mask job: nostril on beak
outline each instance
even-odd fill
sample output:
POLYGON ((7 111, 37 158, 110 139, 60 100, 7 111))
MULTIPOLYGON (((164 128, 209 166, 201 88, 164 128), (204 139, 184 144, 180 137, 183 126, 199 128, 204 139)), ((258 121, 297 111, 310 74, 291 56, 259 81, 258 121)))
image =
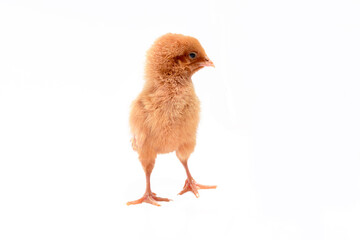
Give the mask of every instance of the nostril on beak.
POLYGON ((208 58, 210 57, 205 56, 203 61, 201 62, 203 63, 199 63, 203 66, 215 67, 214 63, 208 58))

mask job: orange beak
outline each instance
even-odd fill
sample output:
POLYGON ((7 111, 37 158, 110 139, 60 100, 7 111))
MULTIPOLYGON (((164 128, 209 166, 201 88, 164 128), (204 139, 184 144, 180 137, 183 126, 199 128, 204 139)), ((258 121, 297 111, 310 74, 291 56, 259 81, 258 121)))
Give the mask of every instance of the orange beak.
POLYGON ((207 57, 205 57, 205 61, 201 62, 200 61, 200 66, 207 67, 205 66, 211 67, 215 67, 214 63, 207 57))

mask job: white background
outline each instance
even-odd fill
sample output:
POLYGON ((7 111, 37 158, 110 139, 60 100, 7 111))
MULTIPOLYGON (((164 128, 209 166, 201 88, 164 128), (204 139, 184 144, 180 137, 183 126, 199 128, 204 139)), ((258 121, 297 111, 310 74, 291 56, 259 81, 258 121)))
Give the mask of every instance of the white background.
POLYGON ((285 240, 360 239, 360 70, 360 2, 355 0, 323 1, 134 1, 9 1, 1 0, 0 8, 0 239, 17 239, 268 239, 285 240), (201 190, 199 200, 190 193, 177 197, 187 176, 174 153, 158 156, 152 176, 152 188, 159 196, 173 198, 173 202, 157 207, 146 204, 127 207, 126 202, 141 197, 145 188, 144 174, 135 152, 131 150, 128 123, 129 105, 142 88, 145 53, 155 39, 167 32, 181 33, 198 38, 217 68, 200 70, 193 78, 197 93, 202 103, 201 122, 198 133, 198 146, 189 161, 191 173, 200 184, 218 184, 217 190, 201 190))

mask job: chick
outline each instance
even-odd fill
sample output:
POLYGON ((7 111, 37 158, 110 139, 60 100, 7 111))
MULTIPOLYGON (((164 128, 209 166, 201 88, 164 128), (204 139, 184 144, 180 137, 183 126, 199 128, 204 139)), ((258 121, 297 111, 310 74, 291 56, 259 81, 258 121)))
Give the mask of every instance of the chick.
POLYGON ((198 189, 209 189, 216 188, 216 186, 207 186, 196 183, 190 173, 187 162, 189 157, 194 150, 196 143, 196 133, 199 121, 200 102, 195 93, 193 83, 191 78, 194 73, 206 66, 214 66, 213 62, 208 58, 204 50, 197 39, 179 34, 173 34, 169 33, 157 39, 147 53, 145 72, 145 84, 143 89, 137 98, 133 101, 130 116, 130 127, 133 135, 132 142, 133 149, 138 152, 140 161, 145 172, 146 178, 146 187, 145 194, 140 199, 126 203, 127 205, 138 204, 144 202, 159 206, 158 201, 170 201, 170 199, 158 197, 151 191, 150 184, 150 176, 154 166, 157 154, 167 153, 176 151, 176 155, 184 167, 187 175, 187 179, 183 189, 179 194, 181 195, 186 192, 191 191, 199 198, 198 189))

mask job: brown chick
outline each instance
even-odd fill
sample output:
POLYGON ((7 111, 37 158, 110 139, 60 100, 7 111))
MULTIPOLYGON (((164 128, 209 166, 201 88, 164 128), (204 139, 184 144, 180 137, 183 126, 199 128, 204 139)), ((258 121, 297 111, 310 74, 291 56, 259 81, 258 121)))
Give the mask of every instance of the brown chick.
POLYGON ((196 142, 196 133, 199 121, 200 102, 195 93, 191 77, 197 71, 206 66, 214 66, 213 62, 208 58, 204 50, 197 39, 179 34, 173 34, 169 33, 157 39, 147 53, 145 73, 146 82, 142 91, 132 104, 130 116, 130 123, 131 131, 133 135, 132 142, 133 149, 138 152, 139 158, 146 175, 146 191, 142 198, 127 203, 127 205, 137 204, 145 202, 155 205, 160 206, 157 201, 169 201, 170 199, 157 197, 151 190, 150 185, 150 176, 154 166, 157 154, 166 153, 176 151, 176 155, 184 166, 187 176, 183 190, 179 193, 180 195, 188 191, 192 191, 199 198, 198 189, 207 189, 216 188, 216 186, 207 186, 196 183, 192 177, 189 171, 187 162, 190 155, 194 150, 196 142))

